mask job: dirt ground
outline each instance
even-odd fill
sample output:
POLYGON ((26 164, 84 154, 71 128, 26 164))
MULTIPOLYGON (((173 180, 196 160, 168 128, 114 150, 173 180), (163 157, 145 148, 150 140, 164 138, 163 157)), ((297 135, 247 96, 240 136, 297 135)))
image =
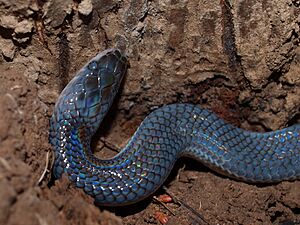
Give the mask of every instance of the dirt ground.
MULTIPOLYGON (((87 60, 106 48, 119 47, 125 51, 130 61, 130 66, 123 87, 108 116, 94 139, 95 154, 102 158, 111 156, 126 143, 145 116, 154 109, 165 104, 180 102, 194 103, 210 109, 230 123, 249 130, 268 131, 282 128, 300 122, 300 49, 299 45, 300 25, 300 4, 298 0, 218 1, 192 0, 188 1, 166 0, 87 0, 80 1, 66 0, 0 0, 0 200, 0 224, 17 225, 101 224, 105 225, 132 224, 144 225, 160 223, 157 218, 159 213, 163 213, 169 220, 168 224, 207 224, 200 220, 199 214, 210 224, 300 224, 300 181, 283 182, 269 185, 259 185, 243 183, 217 174, 191 159, 180 159, 165 185, 172 194, 189 207, 167 202, 168 210, 151 197, 136 205, 117 208, 100 208, 95 206, 92 199, 71 184, 67 179, 53 180, 51 176, 51 165, 53 154, 48 140, 49 120, 56 100, 61 90, 87 60)), ((161 189, 155 195, 165 194, 165 190, 161 189)))

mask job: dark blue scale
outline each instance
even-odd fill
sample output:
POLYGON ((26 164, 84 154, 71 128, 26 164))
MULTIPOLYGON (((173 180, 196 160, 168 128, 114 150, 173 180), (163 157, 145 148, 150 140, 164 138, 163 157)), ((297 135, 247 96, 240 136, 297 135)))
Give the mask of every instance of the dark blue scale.
POLYGON ((108 111, 117 92, 127 67, 127 60, 118 49, 110 49, 99 54, 83 67, 61 93, 50 121, 50 143, 54 146, 55 160, 53 173, 58 179, 63 172, 67 172, 70 180, 74 182, 76 186, 82 188, 88 194, 94 197, 97 204, 106 205, 124 205, 134 203, 147 197, 160 187, 168 176, 176 160, 181 156, 187 156, 192 157, 215 170, 232 177, 249 182, 275 182, 300 178, 300 125, 298 124, 282 130, 266 133, 256 133, 243 130, 226 123, 209 111, 190 104, 175 104, 162 107, 154 111, 145 119, 124 149, 112 159, 102 160, 93 156, 90 147, 90 140, 108 111))

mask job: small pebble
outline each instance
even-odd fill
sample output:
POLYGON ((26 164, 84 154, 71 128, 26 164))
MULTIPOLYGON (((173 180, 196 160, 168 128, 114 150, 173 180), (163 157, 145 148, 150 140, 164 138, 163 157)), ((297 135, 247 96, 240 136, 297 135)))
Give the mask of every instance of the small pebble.
POLYGON ((78 6, 78 10, 80 14, 87 16, 92 12, 93 8, 93 6, 91 0, 83 0, 78 6))

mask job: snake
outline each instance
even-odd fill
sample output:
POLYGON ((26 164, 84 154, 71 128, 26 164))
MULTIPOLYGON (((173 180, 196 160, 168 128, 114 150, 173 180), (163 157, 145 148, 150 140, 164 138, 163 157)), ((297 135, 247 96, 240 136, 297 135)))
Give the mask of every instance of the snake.
POLYGON ((170 173, 176 161, 181 157, 190 157, 217 172, 235 179, 251 183, 272 183, 287 180, 295 180, 300 178, 300 123, 282 129, 268 132, 255 132, 242 129, 227 123, 212 112, 196 105, 185 103, 177 103, 163 106, 154 110, 144 119, 124 148, 112 158, 100 159, 94 155, 90 145, 93 136, 110 108, 125 75, 129 64, 125 53, 119 49, 113 48, 99 53, 80 69, 74 77, 65 87, 58 98, 50 122, 49 140, 54 149, 55 157, 53 168, 54 179, 59 179, 65 172, 70 181, 94 198, 95 204, 106 206, 121 206, 136 203, 150 196, 163 184, 170 173))

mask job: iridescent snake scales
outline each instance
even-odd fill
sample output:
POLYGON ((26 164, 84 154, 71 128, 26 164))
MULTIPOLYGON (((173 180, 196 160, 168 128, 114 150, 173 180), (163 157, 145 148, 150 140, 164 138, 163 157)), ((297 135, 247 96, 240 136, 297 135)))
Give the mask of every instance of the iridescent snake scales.
POLYGON ((288 128, 267 133, 259 133, 246 131, 228 124, 209 111, 190 104, 177 104, 167 105, 156 110, 146 117, 124 149, 113 158, 104 160, 96 158, 92 153, 90 147, 90 141, 110 107, 119 87, 127 68, 127 60, 118 49, 109 49, 99 54, 86 64, 63 90, 57 102, 51 119, 50 140, 55 150, 54 176, 59 179, 64 171, 68 174, 69 179, 88 194, 94 197, 97 204, 104 205, 123 205, 137 202, 147 197, 160 187, 168 176, 177 159, 182 156, 193 157, 209 167, 222 173, 249 182, 273 182, 296 179, 300 179, 300 123, 288 128))

